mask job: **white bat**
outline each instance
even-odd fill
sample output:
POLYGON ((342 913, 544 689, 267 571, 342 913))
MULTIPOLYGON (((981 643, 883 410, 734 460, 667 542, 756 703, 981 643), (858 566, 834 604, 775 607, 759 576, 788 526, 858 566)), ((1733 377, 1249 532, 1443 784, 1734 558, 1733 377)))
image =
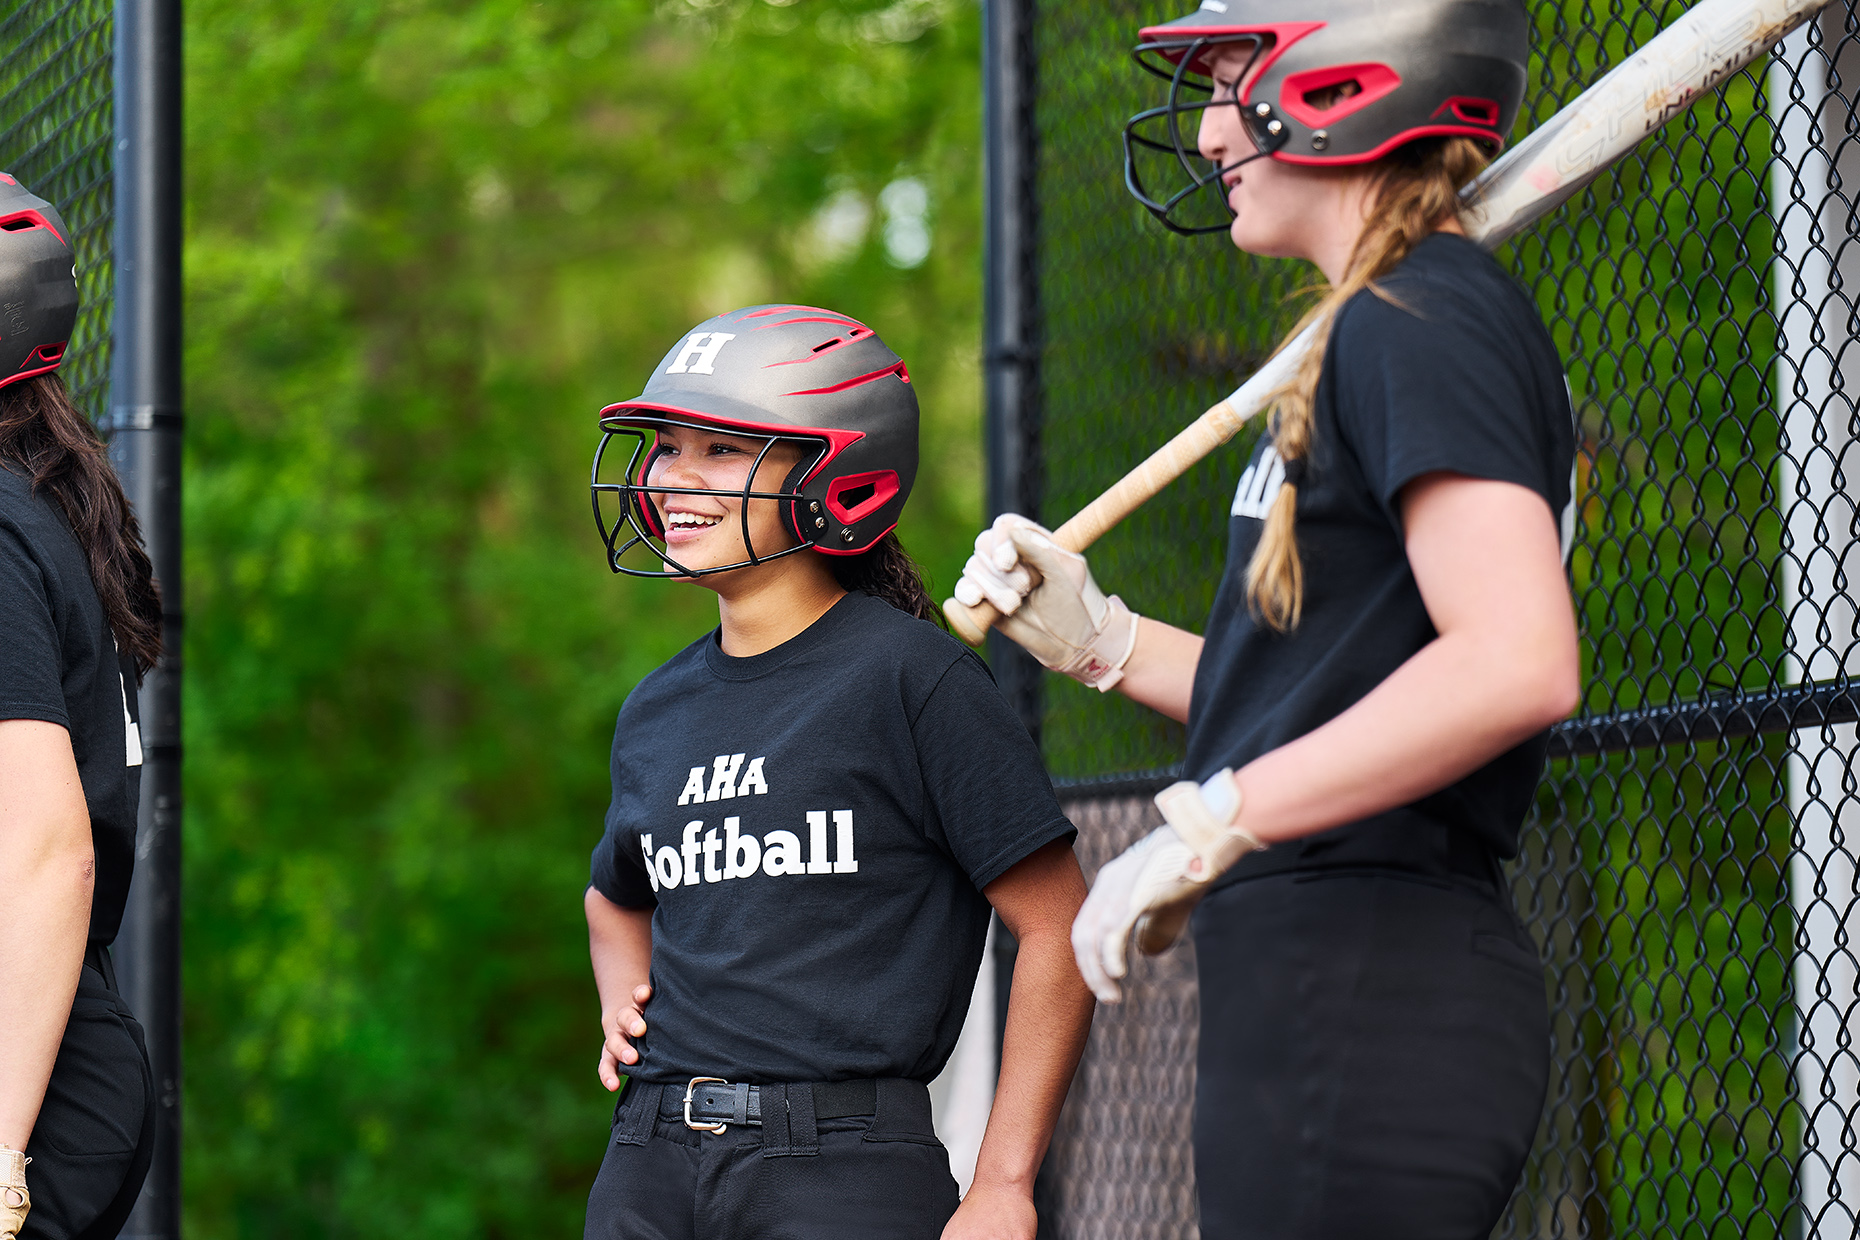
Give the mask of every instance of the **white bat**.
MULTIPOLYGON (((1492 164, 1464 193, 1475 205, 1467 218, 1468 236, 1493 250, 1584 189, 1649 134, 1765 53, 1832 0, 1703 0, 1492 164)), ((1057 543, 1080 553, 1176 478, 1231 437, 1292 374, 1311 342, 1309 329, 1276 353, 1260 370, 1054 532, 1057 543)), ((972 609, 951 598, 943 609, 955 632, 977 646, 1000 614, 985 601, 972 609)))

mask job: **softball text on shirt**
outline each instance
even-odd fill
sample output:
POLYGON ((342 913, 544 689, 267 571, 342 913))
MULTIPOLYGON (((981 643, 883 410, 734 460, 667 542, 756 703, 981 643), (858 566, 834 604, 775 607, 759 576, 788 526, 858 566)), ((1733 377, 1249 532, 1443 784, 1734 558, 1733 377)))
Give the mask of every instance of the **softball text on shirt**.
MULTIPOLYGON (((654 847, 654 835, 643 831, 639 837, 649 882, 655 892, 667 887, 766 876, 858 873, 852 809, 805 810, 807 849, 804 860, 801 835, 778 828, 761 837, 742 827, 742 814, 724 815, 721 828, 708 827, 704 818, 684 823, 680 844, 654 847), (833 851, 829 856, 829 816, 832 822, 833 851)), ((763 773, 765 757, 759 756, 749 763, 739 787, 735 777, 747 754, 717 755, 706 791, 706 766, 694 766, 676 803, 681 806, 768 793, 763 773)))

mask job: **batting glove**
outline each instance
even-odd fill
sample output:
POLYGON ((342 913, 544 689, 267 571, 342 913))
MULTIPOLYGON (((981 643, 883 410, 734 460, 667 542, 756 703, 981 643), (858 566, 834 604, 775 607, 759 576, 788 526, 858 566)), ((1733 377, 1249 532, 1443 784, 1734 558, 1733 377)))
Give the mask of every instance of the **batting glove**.
POLYGON ((1258 839, 1236 826, 1242 803, 1242 792, 1230 769, 1224 769, 1202 784, 1182 780, 1156 795, 1166 823, 1102 868, 1073 925, 1072 940, 1076 961, 1088 986, 1103 1003, 1120 1002, 1119 982, 1127 973, 1127 944, 1134 929, 1140 949, 1149 955, 1165 951, 1177 941, 1194 907, 1216 878, 1247 853, 1264 848, 1258 839))
POLYGON ((26 1186, 25 1165, 30 1161, 22 1151, 0 1146, 0 1240, 15 1240, 22 1230, 31 1207, 30 1194, 26 1186))
POLYGON ((1003 617, 997 627, 1050 670, 1061 672, 1103 692, 1117 685, 1136 642, 1138 618, 1115 596, 1106 597, 1093 579, 1084 556, 1061 548, 1046 529, 1025 517, 1003 513, 990 529, 983 531, 955 589, 957 599, 971 608, 986 599, 1003 617))

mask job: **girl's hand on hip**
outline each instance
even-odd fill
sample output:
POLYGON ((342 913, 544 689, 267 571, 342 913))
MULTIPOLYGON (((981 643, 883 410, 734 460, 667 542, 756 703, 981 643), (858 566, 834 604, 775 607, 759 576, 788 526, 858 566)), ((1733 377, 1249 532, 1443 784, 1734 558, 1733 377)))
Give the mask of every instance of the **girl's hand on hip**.
POLYGON ((642 1011, 652 994, 651 985, 642 984, 633 990, 629 1004, 603 1014, 604 1042, 597 1073, 605 1087, 611 1092, 620 1089, 622 1069, 639 1063, 640 1056, 630 1040, 644 1035, 648 1029, 642 1011))
POLYGON ((1037 1229, 1037 1218, 1030 1194, 1010 1188, 976 1183, 970 1190, 942 1232, 942 1240, 1034 1240, 1037 1229))

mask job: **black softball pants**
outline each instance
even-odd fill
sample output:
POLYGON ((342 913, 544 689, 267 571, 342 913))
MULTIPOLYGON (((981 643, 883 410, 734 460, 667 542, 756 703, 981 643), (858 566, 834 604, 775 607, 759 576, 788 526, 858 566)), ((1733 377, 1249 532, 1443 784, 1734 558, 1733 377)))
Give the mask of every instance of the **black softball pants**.
POLYGON ((26 1172, 33 1203, 20 1240, 105 1240, 117 1236, 135 1204, 152 1158, 156 1113, 153 1079, 140 1026, 115 990, 114 972, 102 948, 89 952, 43 1104, 26 1150, 32 1160, 26 1172))
POLYGON ((1202 1012, 1194 1136, 1203 1240, 1486 1240, 1513 1192, 1539 1125, 1548 1074, 1549 1029, 1545 982, 1535 946, 1496 885, 1387 872, 1285 873, 1237 883, 1209 894, 1194 920, 1202 1012))
POLYGON ((674 1111, 683 1087, 630 1082, 616 1111, 612 1137, 589 1199, 584 1240, 936 1240, 958 1205, 958 1190, 949 1169, 947 1152, 931 1128, 927 1089, 917 1082, 881 1081, 875 1115, 815 1119, 808 1085, 775 1086, 763 1094, 764 1125, 731 1127, 723 1135, 696 1131, 660 1110, 674 1111), (769 1102, 774 1090, 786 1092, 785 1108, 769 1102))

